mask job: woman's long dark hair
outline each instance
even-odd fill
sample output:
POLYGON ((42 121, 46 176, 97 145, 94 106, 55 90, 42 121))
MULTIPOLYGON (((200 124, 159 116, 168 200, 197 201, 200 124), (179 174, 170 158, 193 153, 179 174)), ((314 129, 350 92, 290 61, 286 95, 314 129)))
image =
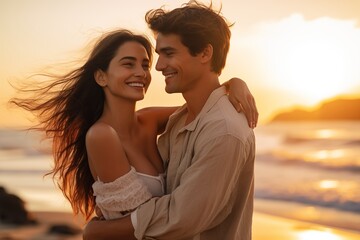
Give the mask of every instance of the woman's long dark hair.
POLYGON ((102 113, 105 99, 103 90, 96 82, 94 78, 94 73, 99 69, 106 71, 110 62, 115 55, 119 47, 126 42, 133 41, 137 42, 143 45, 147 52, 150 62, 152 58, 152 46, 148 39, 144 36, 140 35, 136 35, 129 31, 123 29, 111 32, 102 37, 96 44, 84 65, 64 75, 44 74, 38 74, 47 77, 50 81, 42 82, 27 88, 16 88, 22 93, 31 94, 31 97, 23 98, 13 98, 9 102, 33 113, 39 120, 39 124, 30 129, 45 131, 47 137, 50 137, 53 141, 53 146, 54 168, 46 175, 52 175, 65 196, 70 202, 75 214, 83 213, 88 220, 95 208, 95 201, 93 194, 92 185, 94 181, 89 168, 88 159, 85 142, 85 137, 88 130, 100 117, 102 113))

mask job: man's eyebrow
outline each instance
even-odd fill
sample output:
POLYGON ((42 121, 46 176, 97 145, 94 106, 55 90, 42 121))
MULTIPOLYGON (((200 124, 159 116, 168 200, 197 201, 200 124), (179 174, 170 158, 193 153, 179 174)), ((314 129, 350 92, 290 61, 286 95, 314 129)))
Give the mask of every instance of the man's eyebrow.
POLYGON ((156 49, 155 50, 156 53, 163 52, 172 51, 177 50, 175 48, 171 47, 162 47, 164 48, 156 49))

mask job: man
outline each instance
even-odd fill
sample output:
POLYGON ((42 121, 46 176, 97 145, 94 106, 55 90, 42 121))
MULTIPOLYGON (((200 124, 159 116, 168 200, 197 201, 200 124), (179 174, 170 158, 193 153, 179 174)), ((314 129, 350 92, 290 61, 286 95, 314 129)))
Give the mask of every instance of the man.
POLYGON ((167 166, 167 195, 159 198, 154 198, 142 205, 128 217, 109 221, 94 221, 89 223, 84 234, 84 239, 204 239, 208 240, 235 239, 247 240, 251 238, 253 203, 255 143, 253 131, 248 126, 245 116, 236 111, 227 97, 224 87, 220 86, 218 77, 224 67, 230 43, 230 31, 225 19, 209 7, 192 2, 183 7, 167 12, 162 9, 149 11, 146 16, 147 22, 156 35, 156 52, 160 55, 155 68, 165 76, 166 88, 167 93, 181 93, 187 103, 170 117, 166 130, 159 139, 158 146, 161 155, 167 166))

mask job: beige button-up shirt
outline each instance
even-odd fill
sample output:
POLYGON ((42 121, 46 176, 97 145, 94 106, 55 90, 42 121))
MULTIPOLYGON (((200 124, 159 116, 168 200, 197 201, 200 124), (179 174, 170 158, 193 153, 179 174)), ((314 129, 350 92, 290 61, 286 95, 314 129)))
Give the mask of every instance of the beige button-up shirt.
POLYGON ((254 178, 255 140, 253 132, 248 126, 245 116, 236 112, 225 93, 225 87, 221 87, 212 92, 205 105, 194 121, 184 127, 187 114, 187 109, 185 105, 171 116, 164 134, 159 138, 158 147, 163 160, 167 166, 167 195, 159 198, 154 198, 141 206, 137 210, 137 225, 135 229, 135 236, 139 239, 163 239, 174 240, 178 239, 185 240, 189 239, 214 240, 250 240, 252 223, 254 178))

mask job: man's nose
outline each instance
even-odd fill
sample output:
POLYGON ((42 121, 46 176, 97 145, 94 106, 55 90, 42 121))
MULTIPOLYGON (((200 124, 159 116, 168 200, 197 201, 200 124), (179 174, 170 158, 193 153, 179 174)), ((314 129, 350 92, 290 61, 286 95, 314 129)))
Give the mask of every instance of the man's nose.
POLYGON ((162 57, 159 56, 157 61, 156 64, 155 69, 158 71, 163 71, 161 70, 165 69, 165 63, 162 57))

